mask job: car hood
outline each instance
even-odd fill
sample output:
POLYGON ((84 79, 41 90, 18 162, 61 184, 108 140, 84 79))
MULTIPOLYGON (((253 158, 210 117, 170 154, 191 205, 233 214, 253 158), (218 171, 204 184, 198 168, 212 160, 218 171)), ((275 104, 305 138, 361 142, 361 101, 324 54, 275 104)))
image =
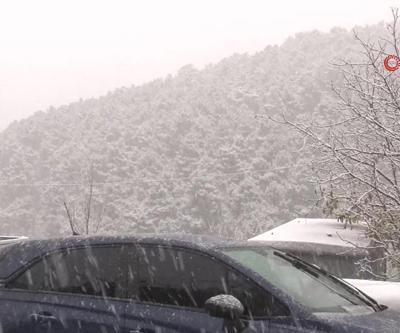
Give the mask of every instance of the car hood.
POLYGON ((353 285, 360 290, 374 299, 380 304, 388 306, 390 310, 399 311, 400 313, 400 282, 379 281, 369 280, 345 279, 348 282, 353 285))
POLYGON ((366 315, 358 315, 340 314, 326 313, 316 314, 320 321, 321 321, 334 329, 330 332, 341 333, 399 333, 400 321, 400 313, 389 310, 382 311, 366 315))

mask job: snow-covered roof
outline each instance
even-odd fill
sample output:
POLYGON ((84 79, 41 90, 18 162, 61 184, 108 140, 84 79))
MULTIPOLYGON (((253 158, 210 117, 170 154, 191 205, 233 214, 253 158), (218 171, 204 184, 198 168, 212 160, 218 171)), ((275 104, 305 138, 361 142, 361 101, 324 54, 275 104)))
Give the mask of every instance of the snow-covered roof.
POLYGON ((293 220, 252 238, 248 240, 255 241, 284 241, 303 242, 354 247, 352 244, 363 247, 368 246, 369 242, 365 235, 365 224, 361 223, 349 225, 344 229, 344 223, 340 223, 335 219, 300 218, 299 218, 293 220))

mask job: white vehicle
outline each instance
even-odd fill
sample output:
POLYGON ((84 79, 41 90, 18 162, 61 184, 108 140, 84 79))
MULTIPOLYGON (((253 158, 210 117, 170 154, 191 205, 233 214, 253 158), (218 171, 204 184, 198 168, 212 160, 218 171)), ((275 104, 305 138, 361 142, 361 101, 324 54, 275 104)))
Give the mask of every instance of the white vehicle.
POLYGON ((379 253, 368 250, 369 242, 365 236, 365 226, 361 224, 346 227, 334 219, 310 219, 298 218, 250 239, 248 241, 261 241, 292 254, 318 266, 343 279, 373 298, 392 309, 400 311, 400 289, 399 274, 396 281, 383 281, 381 277, 387 273, 390 269, 379 253), (360 271, 360 266, 363 262, 369 265, 369 271, 360 271), (375 260, 366 260, 367 258, 375 260))

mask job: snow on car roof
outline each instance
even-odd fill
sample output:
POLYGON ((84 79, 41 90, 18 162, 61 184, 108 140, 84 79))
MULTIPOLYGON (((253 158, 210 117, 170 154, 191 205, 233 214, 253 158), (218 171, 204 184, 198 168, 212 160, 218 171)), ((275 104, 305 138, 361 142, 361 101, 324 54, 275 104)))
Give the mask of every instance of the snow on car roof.
POLYGON ((339 222, 335 219, 301 218, 296 218, 296 219, 281 225, 266 232, 249 239, 251 241, 282 241, 303 242, 353 247, 355 243, 357 246, 364 247, 368 246, 369 242, 365 234, 366 227, 365 224, 361 223, 349 225, 345 228, 345 224, 339 222))

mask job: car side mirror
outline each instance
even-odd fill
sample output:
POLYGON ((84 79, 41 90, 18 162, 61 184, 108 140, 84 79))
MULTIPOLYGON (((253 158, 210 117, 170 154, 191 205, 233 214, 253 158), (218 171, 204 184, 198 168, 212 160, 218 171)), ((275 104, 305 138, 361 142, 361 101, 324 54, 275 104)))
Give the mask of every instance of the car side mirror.
POLYGON ((235 320, 240 318, 244 312, 244 307, 240 301, 236 298, 234 296, 230 295, 221 294, 210 298, 205 302, 205 308, 207 312, 210 316, 235 320))

